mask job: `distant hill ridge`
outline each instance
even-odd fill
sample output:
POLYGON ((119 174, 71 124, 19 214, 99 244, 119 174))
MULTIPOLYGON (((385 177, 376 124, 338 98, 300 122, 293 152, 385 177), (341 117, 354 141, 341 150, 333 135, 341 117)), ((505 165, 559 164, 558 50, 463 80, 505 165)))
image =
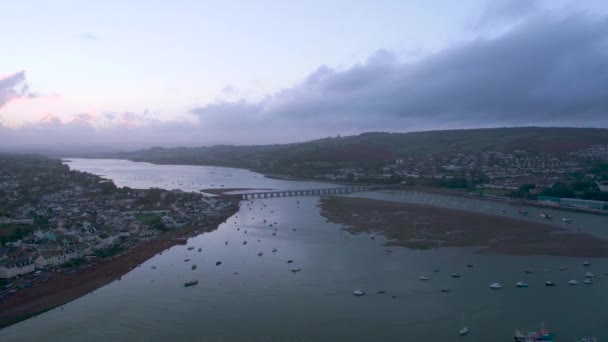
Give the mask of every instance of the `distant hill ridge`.
POLYGON ((164 164, 183 164, 239 167, 269 173, 296 174, 307 168, 323 170, 330 167, 355 166, 362 163, 367 164, 385 163, 393 159, 411 156, 433 155, 450 153, 492 151, 509 152, 520 150, 536 153, 567 153, 583 150, 594 145, 608 145, 608 129, 590 128, 559 128, 519 127, 517 128, 493 128, 448 130, 402 133, 373 132, 350 136, 320 139, 308 142, 277 145, 258 145, 244 146, 218 145, 207 147, 185 147, 169 148, 155 147, 139 151, 98 155, 96 157, 109 157, 164 164))

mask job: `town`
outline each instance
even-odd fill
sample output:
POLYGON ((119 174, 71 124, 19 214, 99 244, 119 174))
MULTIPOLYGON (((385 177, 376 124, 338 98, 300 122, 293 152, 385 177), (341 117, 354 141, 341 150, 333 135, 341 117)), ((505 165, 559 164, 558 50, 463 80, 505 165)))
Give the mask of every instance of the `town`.
POLYGON ((94 175, 70 170, 61 160, 35 156, 0 155, 0 198, 4 199, 0 205, 0 283, 2 289, 0 296, 4 297, 36 282, 48 280, 48 274, 55 272, 72 273, 84 268, 91 267, 104 258, 108 258, 148 241, 160 238, 167 232, 201 226, 222 214, 234 205, 228 201, 221 201, 195 193, 189 193, 178 190, 170 191, 157 189, 141 190, 118 188, 110 181, 94 175), (18 287, 12 279, 22 277, 31 273, 29 281, 20 281, 18 287))
POLYGON ((315 176, 324 180, 375 183, 391 183, 400 182, 405 185, 467 189, 482 193, 519 198, 536 199, 540 196, 573 197, 590 200, 608 201, 608 146, 598 145, 576 152, 565 154, 534 153, 523 150, 515 150, 510 153, 493 151, 449 153, 406 157, 387 164, 370 167, 345 167, 336 169, 331 172, 315 176))

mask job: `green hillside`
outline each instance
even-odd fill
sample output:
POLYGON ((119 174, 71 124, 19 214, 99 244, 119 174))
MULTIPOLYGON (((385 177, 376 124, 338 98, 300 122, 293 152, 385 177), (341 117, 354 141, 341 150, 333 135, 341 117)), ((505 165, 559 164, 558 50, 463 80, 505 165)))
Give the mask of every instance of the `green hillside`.
POLYGON ((156 147, 145 150, 107 155, 103 156, 164 164, 181 164, 210 165, 239 167, 267 173, 307 176, 335 168, 352 166, 367 167, 377 166, 398 158, 463 152, 504 151, 525 150, 529 152, 562 154, 582 150, 593 145, 608 144, 608 129, 580 128, 550 128, 524 127, 522 128, 502 128, 434 131, 405 133, 366 133, 355 136, 329 138, 301 143, 277 145, 234 146, 222 145, 192 148, 166 148, 156 147))

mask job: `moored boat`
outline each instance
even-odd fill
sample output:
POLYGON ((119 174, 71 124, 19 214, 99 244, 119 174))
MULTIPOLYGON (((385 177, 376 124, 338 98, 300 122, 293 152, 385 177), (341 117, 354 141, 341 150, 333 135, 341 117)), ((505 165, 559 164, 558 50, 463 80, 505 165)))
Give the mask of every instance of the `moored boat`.
POLYGON ((566 223, 571 223, 572 221, 572 219, 570 218, 564 218, 566 217, 562 218, 562 221, 566 223))
POLYGON ((189 281, 185 283, 184 282, 184 287, 188 287, 193 286, 198 284, 198 281, 196 280, 192 280, 194 281, 189 281))
POLYGON ((425 280, 430 280, 430 277, 426 276, 420 276, 420 280, 427 281, 425 280))
POLYGON ((541 215, 539 216, 545 219, 551 219, 554 217, 550 215, 545 213, 541 213, 543 214, 539 214, 541 215))
POLYGON ((516 329, 514 335, 514 342, 525 342, 542 341, 551 342, 553 341, 553 337, 550 333, 545 327, 543 323, 539 331, 529 332, 522 332, 516 329))
POLYGON ((490 286, 491 289, 501 289, 502 287, 503 286, 499 283, 495 282, 496 283, 492 283, 490 286))
POLYGON ((596 276, 591 272, 586 272, 585 275, 586 278, 591 278, 596 276))
POLYGON ((574 279, 570 280, 568 283, 571 285, 577 285, 578 283, 579 282, 574 279))
POLYGON ((520 281, 516 283, 516 287, 520 288, 524 288, 528 287, 528 283, 527 283, 520 281))
POLYGON ((588 278, 584 280, 584 283, 588 285, 591 285, 592 284, 592 280, 589 278, 588 278))
POLYGON ((556 286, 556 285, 557 284, 552 281, 546 281, 545 284, 545 286, 549 287, 556 286))
POLYGON ((364 295, 364 291, 360 290, 355 290, 354 292, 353 290, 353 295, 358 296, 362 296, 364 295))

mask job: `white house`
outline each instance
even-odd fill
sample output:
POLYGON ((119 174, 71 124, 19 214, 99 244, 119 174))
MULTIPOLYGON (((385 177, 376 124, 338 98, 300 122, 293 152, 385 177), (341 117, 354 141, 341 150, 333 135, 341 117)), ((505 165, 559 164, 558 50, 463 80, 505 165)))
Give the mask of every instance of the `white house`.
POLYGON ((13 260, 9 259, 5 259, 0 262, 0 277, 5 279, 12 278, 19 275, 30 273, 35 271, 35 267, 34 263, 25 260, 21 261, 13 260))

